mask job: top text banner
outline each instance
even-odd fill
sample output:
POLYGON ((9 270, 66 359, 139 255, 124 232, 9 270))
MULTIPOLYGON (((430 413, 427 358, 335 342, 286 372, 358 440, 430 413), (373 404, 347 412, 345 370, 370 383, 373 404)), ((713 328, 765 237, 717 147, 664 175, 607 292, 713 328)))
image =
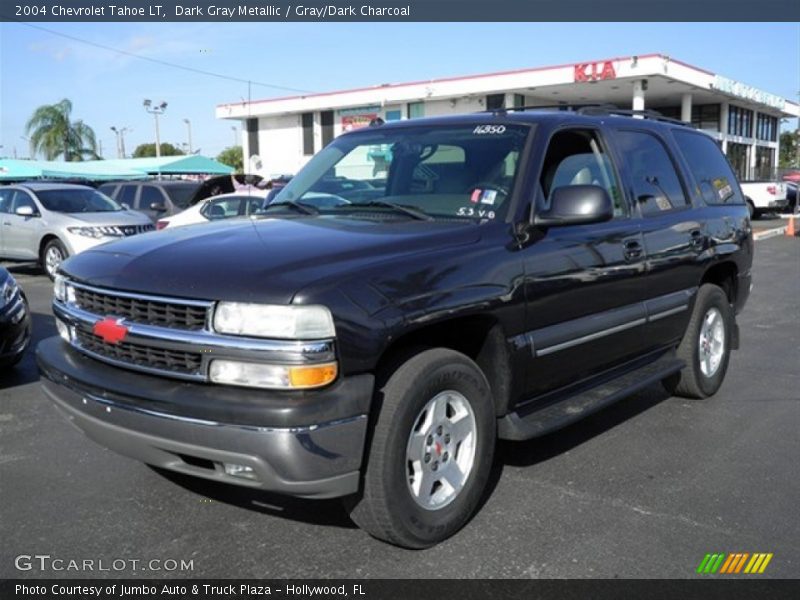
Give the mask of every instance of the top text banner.
MULTIPOLYGON (((309 22, 334 21, 393 21, 397 22, 472 21, 514 22, 523 21, 795 21, 800 21, 800 0, 397 0, 338 0, 316 1, 291 0, 287 1, 263 0, 238 1, 234 0, 199 1, 151 0, 0 0, 0 20, 33 22, 106 21, 173 21, 262 22, 291 21, 309 22)), ((496 49, 502 51, 502 43, 496 49)))

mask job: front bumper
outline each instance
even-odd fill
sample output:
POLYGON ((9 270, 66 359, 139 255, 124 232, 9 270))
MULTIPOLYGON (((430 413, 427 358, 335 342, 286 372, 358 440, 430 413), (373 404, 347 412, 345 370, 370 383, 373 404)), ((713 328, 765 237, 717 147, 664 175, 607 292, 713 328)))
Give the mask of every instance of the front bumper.
POLYGON ((346 378, 324 390, 294 394, 269 392, 181 382, 110 367, 80 354, 57 337, 40 342, 37 353, 45 394, 68 419, 92 440, 119 453, 165 469, 219 481, 305 498, 328 498, 348 495, 357 491, 367 427, 367 413, 372 391, 373 378, 368 375, 346 378), (251 479, 229 474, 224 464, 250 467, 251 479))

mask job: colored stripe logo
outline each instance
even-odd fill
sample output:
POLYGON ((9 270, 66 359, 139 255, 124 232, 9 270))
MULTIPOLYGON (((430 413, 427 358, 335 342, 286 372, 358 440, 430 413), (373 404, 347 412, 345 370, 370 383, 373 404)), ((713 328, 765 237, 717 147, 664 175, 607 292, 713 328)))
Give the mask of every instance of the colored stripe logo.
POLYGON ((773 553, 707 553, 695 571, 699 574, 763 574, 767 566, 773 557, 773 553))

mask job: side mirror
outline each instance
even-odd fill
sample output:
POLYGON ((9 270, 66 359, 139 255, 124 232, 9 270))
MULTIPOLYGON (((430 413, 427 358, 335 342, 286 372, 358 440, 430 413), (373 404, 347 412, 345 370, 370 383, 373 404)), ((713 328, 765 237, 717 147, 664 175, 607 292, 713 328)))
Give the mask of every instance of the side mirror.
POLYGON ((164 204, 153 202, 155 203, 151 203, 149 209, 158 212, 165 212, 166 208, 164 204))
POLYGON ((550 207, 546 210, 538 212, 534 220, 534 225, 547 227, 597 223, 607 221, 613 218, 613 207, 610 197, 604 188, 594 185, 571 185, 556 188, 552 191, 550 207))
POLYGON ((16 215, 26 217, 31 217, 37 214, 32 207, 28 205, 23 205, 25 206, 20 206, 16 208, 15 213, 16 215))

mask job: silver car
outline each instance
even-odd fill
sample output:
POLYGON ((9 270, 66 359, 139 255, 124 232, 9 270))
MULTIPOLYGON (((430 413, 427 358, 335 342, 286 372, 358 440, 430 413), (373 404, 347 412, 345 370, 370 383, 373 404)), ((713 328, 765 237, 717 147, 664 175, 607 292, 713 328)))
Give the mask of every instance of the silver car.
POLYGON ((68 257, 105 242, 152 230, 154 226, 146 216, 117 203, 92 187, 80 185, 52 183, 27 183, 0 187, 0 258, 9 260, 38 261, 52 279, 62 261, 68 257))

